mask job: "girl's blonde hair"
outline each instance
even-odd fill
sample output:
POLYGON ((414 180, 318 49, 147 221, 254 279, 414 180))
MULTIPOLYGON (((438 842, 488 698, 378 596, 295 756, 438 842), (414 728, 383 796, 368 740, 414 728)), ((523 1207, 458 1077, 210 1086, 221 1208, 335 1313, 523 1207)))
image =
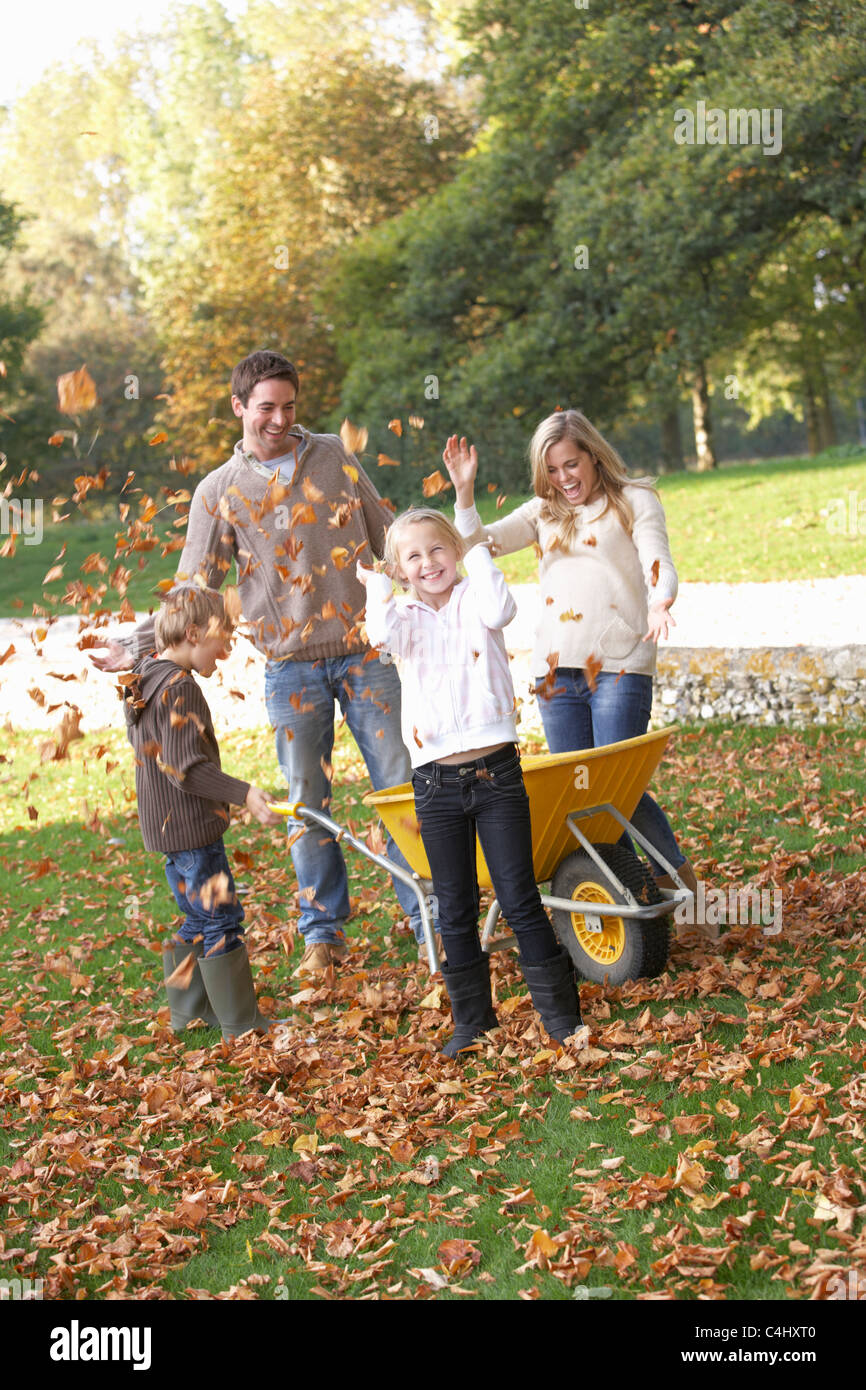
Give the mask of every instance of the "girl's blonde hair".
POLYGON ((164 598, 155 619, 154 634, 158 650, 163 651, 184 641, 188 627, 192 626, 198 629, 202 639, 209 638, 223 632, 230 634, 234 626, 226 611, 223 596, 218 591, 193 583, 186 583, 175 586, 164 598))
POLYGON ((465 549, 465 542, 452 522, 441 512, 433 508, 410 508, 398 515, 390 525, 385 537, 384 548, 384 557, 389 573, 393 576, 398 576, 399 568, 399 556, 398 549, 401 538, 412 524, 427 522, 436 527, 440 534, 457 552, 458 560, 462 559, 465 549))
POLYGON ((577 512, 554 487, 549 476, 547 458, 550 447, 566 439, 590 454, 596 466, 598 484, 607 499, 602 515, 612 506, 626 532, 631 535, 634 522, 632 510, 623 494, 624 485, 629 484, 652 488, 652 480, 634 480, 629 477, 624 462, 617 451, 579 410, 568 409, 558 411, 543 420, 535 430, 529 448, 532 486, 537 496, 543 500, 541 518, 557 525, 560 542, 567 545, 577 525, 577 512))

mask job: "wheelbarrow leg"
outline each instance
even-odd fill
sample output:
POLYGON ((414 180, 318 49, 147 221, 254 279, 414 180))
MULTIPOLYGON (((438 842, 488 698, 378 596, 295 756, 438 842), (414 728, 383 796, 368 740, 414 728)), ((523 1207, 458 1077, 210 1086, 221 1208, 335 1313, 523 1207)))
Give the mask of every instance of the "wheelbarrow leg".
MULTIPOLYGON (((501 916, 501 910, 498 900, 494 898, 486 916, 481 938, 481 948, 485 953, 490 954, 490 946, 495 928, 501 916)), ((517 945, 517 938, 511 934, 502 938, 497 944, 495 949, 503 950, 517 945)))
POLYGON ((492 938, 495 927, 501 914, 501 910, 497 899, 494 898, 486 916, 481 938, 481 948, 486 954, 488 951, 489 943, 492 938))

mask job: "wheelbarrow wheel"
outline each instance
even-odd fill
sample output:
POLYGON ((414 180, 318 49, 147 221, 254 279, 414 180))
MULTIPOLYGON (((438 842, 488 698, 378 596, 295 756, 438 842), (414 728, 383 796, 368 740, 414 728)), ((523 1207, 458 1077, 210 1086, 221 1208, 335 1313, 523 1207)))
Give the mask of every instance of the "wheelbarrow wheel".
MULTIPOLYGON (((640 977, 652 977, 661 973, 668 960, 670 936, 667 918, 639 922, 620 917, 596 916, 602 931, 592 930, 591 914, 553 910, 551 919, 556 933, 582 978, 601 983, 607 980, 614 986, 640 977)), ((627 900, 605 877, 587 852, 582 850, 571 854, 559 864, 551 884, 551 896, 577 899, 582 903, 625 904, 627 900)), ((661 902, 663 897, 649 870, 633 852, 620 845, 600 844, 593 846, 599 856, 641 905, 661 902)))

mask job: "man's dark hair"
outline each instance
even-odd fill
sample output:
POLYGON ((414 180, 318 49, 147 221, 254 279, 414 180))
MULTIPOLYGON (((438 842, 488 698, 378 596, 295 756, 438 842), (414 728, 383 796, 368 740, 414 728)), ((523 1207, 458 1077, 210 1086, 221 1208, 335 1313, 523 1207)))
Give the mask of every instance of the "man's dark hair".
POLYGON ((297 393, 300 385, 298 372, 294 365, 282 354, 269 350, 256 350, 240 361, 233 369, 231 380, 231 393, 246 407, 252 392, 259 382, 273 378, 289 380, 294 386, 297 393))

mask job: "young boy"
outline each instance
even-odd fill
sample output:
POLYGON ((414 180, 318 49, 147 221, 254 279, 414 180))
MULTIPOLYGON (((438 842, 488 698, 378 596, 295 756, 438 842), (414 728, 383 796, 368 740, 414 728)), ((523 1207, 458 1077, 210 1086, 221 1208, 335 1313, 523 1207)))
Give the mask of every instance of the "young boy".
POLYGON ((146 849, 164 853, 166 877, 185 920, 164 954, 164 975, 166 982, 186 963, 175 983, 166 985, 173 1029, 180 1033, 194 1018, 221 1029, 226 1040, 254 1028, 267 1031, 268 1023, 258 1011, 247 952, 243 943, 242 913, 222 839, 229 822, 228 803, 246 806, 262 825, 281 825, 280 818, 268 809, 266 791, 223 773, 210 712, 192 672, 208 678, 228 652, 232 630, 219 592, 193 584, 176 586, 164 599, 154 624, 158 657, 146 656, 136 663, 124 696, 129 739, 136 754, 136 786, 140 824, 146 849))

